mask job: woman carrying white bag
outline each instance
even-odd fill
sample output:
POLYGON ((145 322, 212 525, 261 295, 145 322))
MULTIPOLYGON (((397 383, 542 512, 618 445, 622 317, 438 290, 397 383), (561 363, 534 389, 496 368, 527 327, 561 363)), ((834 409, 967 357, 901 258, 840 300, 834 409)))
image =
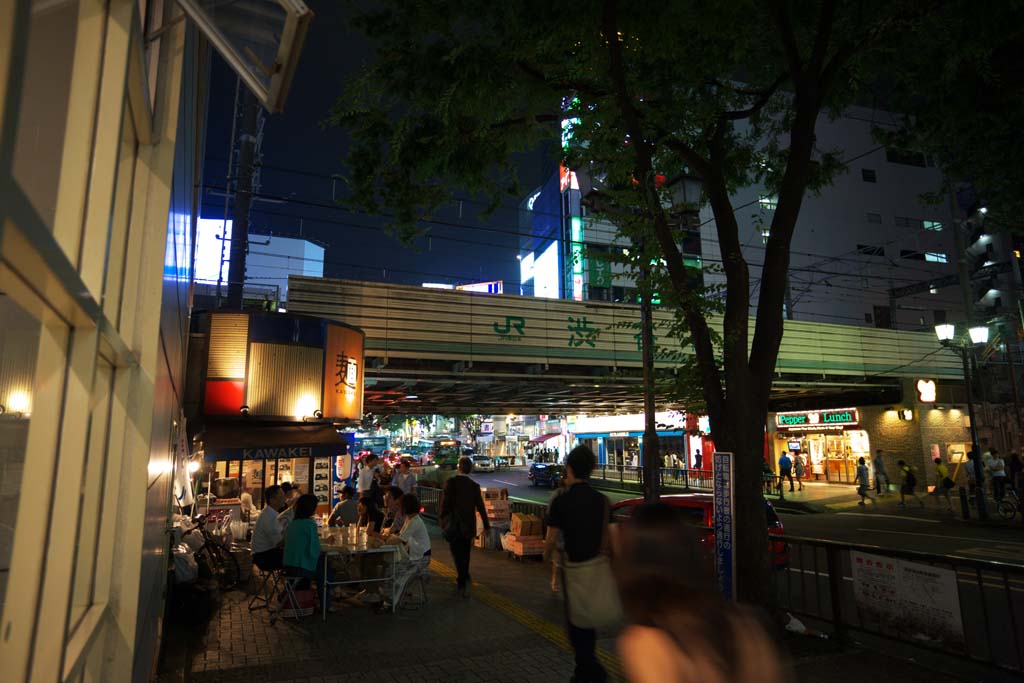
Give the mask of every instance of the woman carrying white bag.
POLYGON ((551 502, 548 514, 544 561, 553 561, 560 531, 563 536, 566 556, 563 565, 563 583, 565 587, 568 635, 575 654, 575 669, 573 681, 602 683, 607 680, 607 674, 596 658, 597 629, 613 625, 621 620, 622 614, 608 553, 610 546, 608 525, 610 506, 609 500, 586 482, 597 463, 593 453, 587 446, 578 446, 569 453, 565 462, 567 489, 551 502))

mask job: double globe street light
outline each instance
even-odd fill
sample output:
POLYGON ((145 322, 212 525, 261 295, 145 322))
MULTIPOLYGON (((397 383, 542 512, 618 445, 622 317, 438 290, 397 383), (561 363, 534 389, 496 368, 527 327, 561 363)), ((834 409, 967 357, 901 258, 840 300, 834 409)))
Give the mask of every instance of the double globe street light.
POLYGON ((955 324, 947 324, 935 325, 936 336, 943 346, 958 353, 961 358, 966 389, 970 430, 972 444, 976 502, 979 519, 984 520, 988 518, 985 502, 984 483, 984 476, 976 424, 972 388, 972 378, 970 356, 974 346, 987 344, 989 339, 989 330, 987 326, 979 325, 968 327, 968 335, 957 337, 955 324))

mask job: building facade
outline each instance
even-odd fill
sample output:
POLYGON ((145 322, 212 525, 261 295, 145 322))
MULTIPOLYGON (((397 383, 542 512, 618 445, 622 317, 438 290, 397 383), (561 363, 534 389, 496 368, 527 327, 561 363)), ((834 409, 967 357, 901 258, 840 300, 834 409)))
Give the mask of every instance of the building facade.
POLYGON ((184 443, 181 398, 187 337, 196 192, 202 143, 207 51, 192 24, 175 21, 177 5, 167 2, 70 0, 46 3, 22 1, 0 3, 0 169, 0 406, 0 596, 3 678, 12 681, 148 681, 157 656, 167 574, 168 526, 174 458, 184 443))

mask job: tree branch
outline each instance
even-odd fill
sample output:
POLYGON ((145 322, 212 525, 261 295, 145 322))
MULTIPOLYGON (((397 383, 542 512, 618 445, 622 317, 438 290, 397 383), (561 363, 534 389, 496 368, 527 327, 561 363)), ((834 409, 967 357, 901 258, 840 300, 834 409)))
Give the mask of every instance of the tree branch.
POLYGON ((823 4, 820 14, 810 61, 808 67, 814 73, 818 73, 824 62, 830 40, 836 9, 835 0, 826 0, 823 4))
POLYGON ((535 81, 567 91, 575 91, 598 99, 607 97, 612 94, 599 88, 593 84, 573 79, 560 78, 556 79, 550 78, 548 72, 534 65, 520 61, 514 61, 515 67, 535 81))
POLYGON ((789 73, 785 72, 778 77, 768 88, 756 94, 757 99, 746 109, 734 111, 726 111, 719 117, 719 121, 727 121, 740 120, 751 117, 765 107, 778 90, 789 78, 789 73))
MULTIPOLYGON (((646 140, 641 124, 641 115, 634 105, 628 89, 625 66, 617 26, 617 0, 605 0, 602 15, 602 30, 608 50, 610 79, 614 89, 614 97, 629 133, 636 160, 635 169, 636 180, 640 183, 647 208, 653 219, 655 236, 665 260, 670 280, 679 297, 684 316, 689 327, 709 413, 718 417, 722 416, 725 399, 719 371, 715 359, 713 341, 707 321, 696 302, 697 296, 690 285, 685 265, 658 194, 653 185, 652 145, 646 140)), ((703 159, 679 140, 677 146, 704 166, 703 159)))
POLYGON ((774 0, 771 4, 770 13, 776 25, 794 81, 798 81, 803 76, 803 65, 790 17, 786 0, 774 0))

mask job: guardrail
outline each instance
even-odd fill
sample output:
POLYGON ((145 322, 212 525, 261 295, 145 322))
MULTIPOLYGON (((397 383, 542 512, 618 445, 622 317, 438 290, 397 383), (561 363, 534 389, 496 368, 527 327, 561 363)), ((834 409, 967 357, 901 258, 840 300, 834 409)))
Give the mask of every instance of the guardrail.
POLYGON ((858 631, 908 643, 923 648, 992 664, 1008 670, 1024 672, 1024 566, 959 557, 836 542, 826 540, 784 536, 789 545, 788 566, 773 572, 774 591, 778 607, 795 615, 829 623, 840 638, 847 631, 858 631), (904 614, 913 614, 915 620, 932 619, 931 634, 913 628, 913 622, 890 618, 893 609, 902 609, 904 614), (907 575, 914 579, 912 586, 899 583, 907 575), (962 638, 954 626, 959 618, 962 638), (862 576, 855 580, 855 565, 862 576), (945 631, 946 637, 935 635, 945 631))
MULTIPOLYGON (((665 493, 682 492, 713 492, 712 469, 660 468, 659 473, 660 490, 665 493)), ((598 487, 612 488, 616 487, 641 491, 644 479, 643 467, 599 465, 591 475, 591 482, 598 487)), ((781 498, 781 490, 778 485, 778 476, 766 472, 763 476, 763 492, 765 496, 773 495, 781 498)))

